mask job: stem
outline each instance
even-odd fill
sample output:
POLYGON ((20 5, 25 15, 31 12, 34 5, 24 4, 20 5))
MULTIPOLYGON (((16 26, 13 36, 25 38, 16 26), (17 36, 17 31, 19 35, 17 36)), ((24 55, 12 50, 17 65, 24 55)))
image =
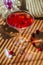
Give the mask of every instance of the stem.
POLYGON ((41 39, 33 41, 27 41, 30 42, 35 43, 39 43, 43 42, 43 40, 41 39))
POLYGON ((22 36, 21 31, 22 33, 22 29, 20 29, 19 32, 19 39, 22 44, 24 41, 25 41, 22 36))
POLYGON ((21 34, 21 28, 19 31, 19 39, 21 40, 22 35, 21 34))

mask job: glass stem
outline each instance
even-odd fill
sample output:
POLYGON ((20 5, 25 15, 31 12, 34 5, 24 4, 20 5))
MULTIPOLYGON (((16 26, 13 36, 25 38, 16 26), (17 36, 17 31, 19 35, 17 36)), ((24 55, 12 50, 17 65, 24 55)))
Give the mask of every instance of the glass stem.
POLYGON ((22 36, 21 32, 22 32, 20 28, 19 33, 19 41, 22 42, 22 36))
POLYGON ((22 30, 23 30, 25 29, 20 29, 19 32, 19 37, 20 43, 24 43, 23 42, 27 40, 25 39, 23 39, 22 34, 22 30))

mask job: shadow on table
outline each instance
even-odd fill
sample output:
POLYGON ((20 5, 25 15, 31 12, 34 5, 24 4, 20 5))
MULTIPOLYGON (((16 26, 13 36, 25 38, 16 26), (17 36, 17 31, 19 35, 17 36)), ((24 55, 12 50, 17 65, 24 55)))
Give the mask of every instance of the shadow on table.
POLYGON ((17 30, 12 28, 13 27, 9 27, 6 23, 6 25, 0 25, 0 30, 1 36, 5 39, 9 39, 15 36, 16 35, 14 34, 19 32, 17 30), (9 33, 13 32, 12 33, 12 34, 9 33))

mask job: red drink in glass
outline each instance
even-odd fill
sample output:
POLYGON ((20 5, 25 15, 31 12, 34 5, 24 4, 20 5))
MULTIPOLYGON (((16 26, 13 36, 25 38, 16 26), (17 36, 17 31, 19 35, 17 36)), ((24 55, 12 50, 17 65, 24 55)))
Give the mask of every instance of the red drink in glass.
POLYGON ((30 26, 34 21, 33 17, 28 13, 23 11, 16 11, 18 12, 14 12, 10 14, 7 18, 7 23, 11 26, 18 28, 24 28, 30 26))
POLYGON ((21 29, 23 29, 29 26, 34 22, 34 18, 28 13, 24 11, 18 11, 14 12, 9 15, 6 20, 9 26, 10 26, 19 30, 19 38, 21 43, 22 43, 27 40, 25 39, 24 41, 21 37, 21 29))

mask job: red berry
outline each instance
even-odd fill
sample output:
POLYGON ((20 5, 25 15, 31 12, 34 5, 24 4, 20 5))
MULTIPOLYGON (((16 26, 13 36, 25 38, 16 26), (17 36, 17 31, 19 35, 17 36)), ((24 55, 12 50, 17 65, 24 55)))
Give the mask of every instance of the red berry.
POLYGON ((30 17, 29 18, 30 22, 31 20, 30 24, 33 23, 34 19, 32 16, 30 17))
POLYGON ((14 54, 13 51, 9 51, 9 54, 12 55, 14 54))
POLYGON ((41 48, 37 48, 38 51, 42 51, 42 49, 41 48))

